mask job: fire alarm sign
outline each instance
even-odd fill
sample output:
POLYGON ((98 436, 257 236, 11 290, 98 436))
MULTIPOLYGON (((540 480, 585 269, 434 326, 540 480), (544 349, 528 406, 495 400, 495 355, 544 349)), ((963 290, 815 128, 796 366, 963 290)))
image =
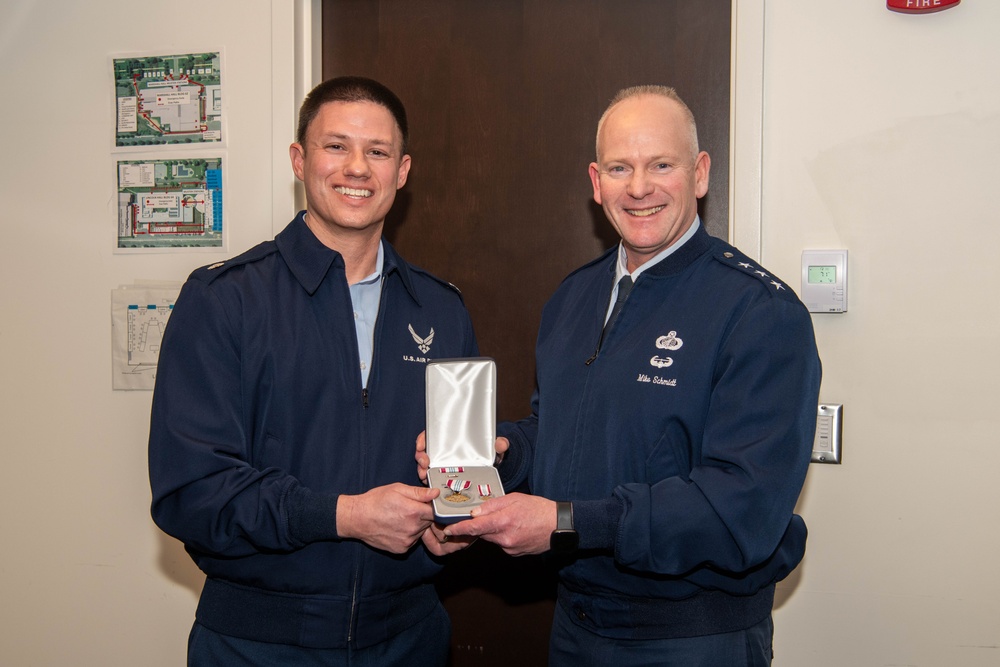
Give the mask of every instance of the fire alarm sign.
POLYGON ((887 0, 887 8, 893 11, 917 14, 930 13, 949 9, 959 4, 961 0, 887 0))

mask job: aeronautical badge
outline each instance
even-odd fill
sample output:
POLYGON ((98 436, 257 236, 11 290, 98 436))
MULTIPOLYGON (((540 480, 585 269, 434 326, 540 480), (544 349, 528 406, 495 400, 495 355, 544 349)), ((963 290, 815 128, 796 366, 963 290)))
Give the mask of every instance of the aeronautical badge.
POLYGON ((650 364, 655 367, 660 369, 668 367, 673 364, 673 359, 670 357, 665 357, 653 356, 650 360, 650 364))
POLYGON ((683 340, 677 337, 677 331, 671 331, 665 336, 660 336, 656 341, 656 347, 660 349, 664 349, 673 351, 679 349, 683 344, 683 340))
MULTIPOLYGON (((683 340, 678 336, 676 331, 670 331, 667 335, 661 336, 656 339, 655 344, 656 348, 671 351, 675 351, 679 349, 683 346, 683 340)), ((650 364, 654 367, 660 369, 671 366, 674 362, 672 357, 667 357, 653 356, 650 360, 650 364)))

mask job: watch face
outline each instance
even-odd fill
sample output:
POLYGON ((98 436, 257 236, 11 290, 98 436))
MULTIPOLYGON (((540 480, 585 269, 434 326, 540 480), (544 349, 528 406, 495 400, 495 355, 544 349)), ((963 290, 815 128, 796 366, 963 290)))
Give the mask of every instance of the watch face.
POLYGON ((550 547, 552 551, 564 553, 576 550, 578 545, 578 533, 574 530, 557 530, 551 533, 550 542, 550 547))

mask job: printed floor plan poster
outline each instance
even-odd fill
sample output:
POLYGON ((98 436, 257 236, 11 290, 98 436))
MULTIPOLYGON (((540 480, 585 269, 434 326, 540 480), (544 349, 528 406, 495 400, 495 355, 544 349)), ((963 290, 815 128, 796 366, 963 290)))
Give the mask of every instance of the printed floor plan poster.
POLYGON ((223 249, 223 220, 222 157, 178 157, 169 159, 117 160, 118 222, 118 250, 139 249, 212 248, 223 249))
POLYGON ((159 145, 173 145, 178 146, 223 141, 222 73, 220 52, 111 58, 115 83, 116 121, 115 146, 121 148, 148 148, 159 145))
POLYGON ((165 327, 180 289, 180 283, 160 283, 156 284, 124 285, 112 291, 112 356, 113 390, 153 390, 159 350, 165 327))

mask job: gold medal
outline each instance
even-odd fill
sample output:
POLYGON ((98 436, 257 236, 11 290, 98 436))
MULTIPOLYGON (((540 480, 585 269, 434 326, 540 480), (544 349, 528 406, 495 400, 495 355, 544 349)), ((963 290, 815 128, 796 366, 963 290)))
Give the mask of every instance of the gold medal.
POLYGON ((470 500, 469 496, 458 492, 456 492, 444 498, 445 501, 456 503, 462 503, 466 502, 470 500))

